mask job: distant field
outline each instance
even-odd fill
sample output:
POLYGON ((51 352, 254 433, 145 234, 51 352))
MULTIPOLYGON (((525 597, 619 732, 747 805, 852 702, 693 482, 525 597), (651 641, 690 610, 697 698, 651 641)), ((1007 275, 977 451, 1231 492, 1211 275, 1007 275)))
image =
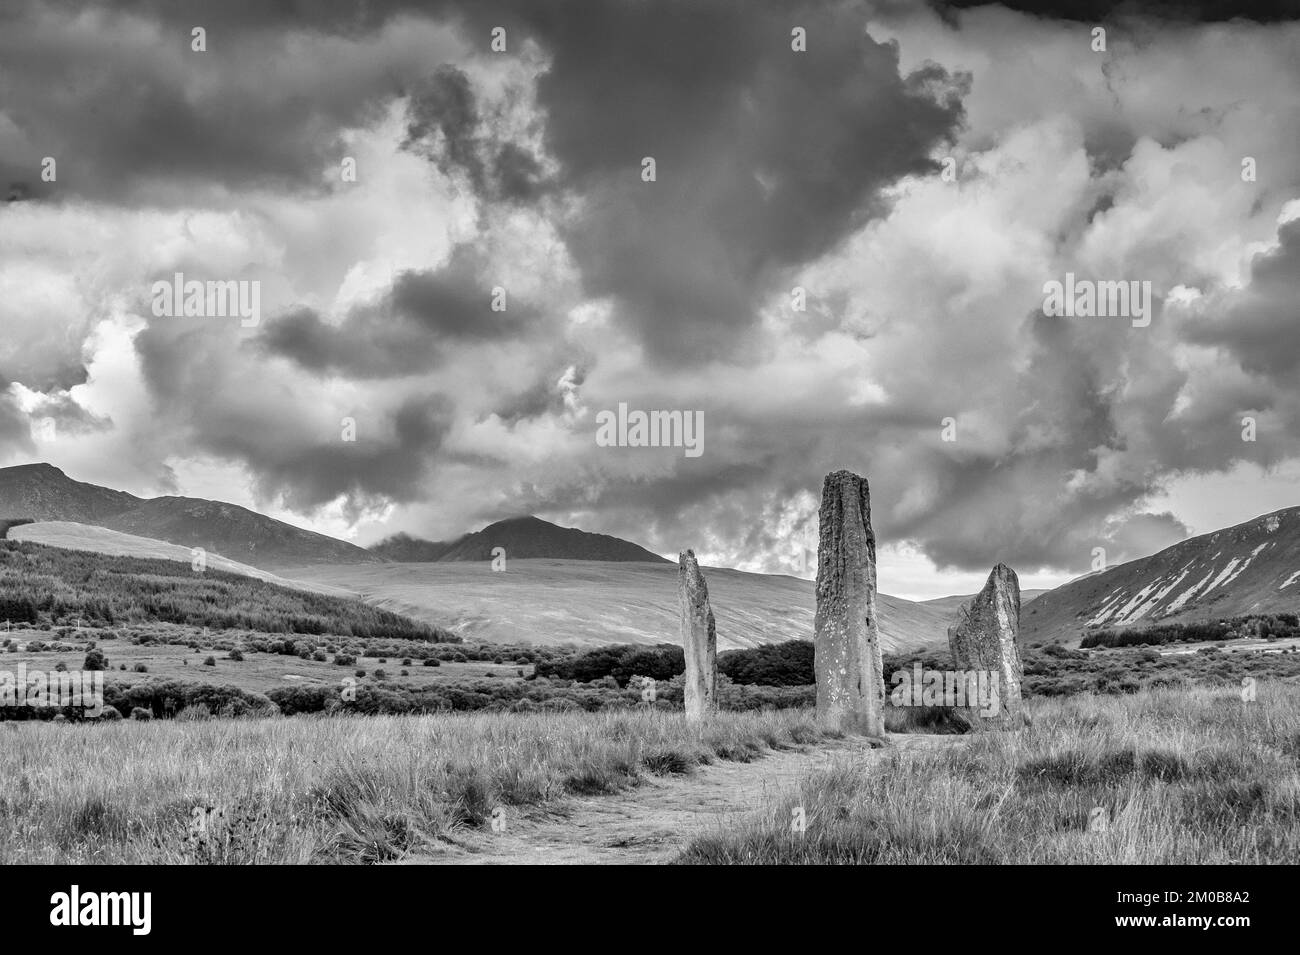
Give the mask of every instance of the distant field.
MULTIPOLYGON (((481 661, 462 663, 443 661, 439 667, 424 667, 419 659, 404 667, 400 658, 388 657, 383 664, 378 656, 359 656, 355 664, 344 666, 289 655, 247 652, 243 661, 231 661, 225 652, 204 648, 197 651, 182 644, 135 644, 125 641, 103 640, 100 632, 86 630, 78 638, 100 639, 98 646, 106 654, 111 669, 105 673, 106 681, 128 685, 158 678, 233 685, 247 691, 261 693, 290 686, 318 686, 339 687, 344 677, 355 677, 356 670, 365 670, 368 676, 359 682, 374 684, 374 671, 382 669, 390 686, 411 687, 453 683, 485 677, 519 680, 519 666, 481 661), (215 657, 216 666, 203 665, 208 656, 215 657), (136 665, 146 666, 146 672, 135 672, 136 665), (400 676, 404 668, 410 676, 400 676)), ((80 669, 84 651, 25 651, 14 654, 0 653, 0 668, 14 669, 20 661, 29 668, 50 672, 60 661, 71 669, 80 669)), ((32 638, 48 636, 41 633, 14 633, 10 636, 32 638)), ((524 673, 531 673, 531 666, 524 666, 524 673)))
MULTIPOLYGON (((678 643, 677 565, 670 563, 608 563, 572 560, 510 559, 504 572, 493 572, 487 562, 326 565, 281 570, 286 576, 350 590, 378 606, 454 630, 467 640, 516 644, 678 643)), ((815 600, 812 582, 788 576, 755 574, 728 569, 704 568, 717 625, 718 649, 744 648, 799 638, 812 639, 815 600)), ((944 610, 880 594, 879 608, 882 649, 892 652, 946 644, 949 616, 944 610)))

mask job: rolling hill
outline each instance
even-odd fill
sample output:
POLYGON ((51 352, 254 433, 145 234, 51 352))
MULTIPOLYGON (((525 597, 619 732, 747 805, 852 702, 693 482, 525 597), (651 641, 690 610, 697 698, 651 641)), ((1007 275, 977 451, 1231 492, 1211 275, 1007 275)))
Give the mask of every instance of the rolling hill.
POLYGON ((69 521, 85 524, 94 524, 143 503, 142 499, 126 493, 70 479, 59 469, 43 462, 0 469, 0 517, 38 520, 69 521))
MULTIPOLYGON (((503 572, 492 572, 490 562, 451 561, 354 565, 322 565, 282 570, 286 576, 351 590, 377 606, 453 629, 466 639, 483 642, 594 645, 614 643, 652 644, 678 641, 677 565, 670 561, 645 562, 510 558, 503 572)), ((756 574, 721 568, 704 568, 715 616, 720 651, 813 636, 814 583, 790 576, 756 574)), ((925 646, 945 646, 949 615, 940 609, 883 594, 877 596, 882 649, 901 652, 925 646)))
MULTIPOLYGON (((8 539, 73 550, 133 558, 170 560, 186 564, 191 564, 191 552, 189 547, 123 533, 98 526, 59 521, 50 521, 23 525, 9 529, 8 539)), ((284 578, 249 565, 230 560, 218 553, 210 552, 205 556, 208 569, 247 576, 280 586, 350 597, 349 592, 340 588, 284 578)))
POLYGON ((355 545, 296 527, 236 505, 184 497, 137 498, 131 494, 73 480, 57 467, 42 463, 0 469, 0 518, 67 522, 104 527, 127 534, 218 553, 229 559, 268 570, 284 564, 300 565, 332 561, 362 562, 379 561, 383 558, 355 545))
POLYGON ((1279 510, 1233 527, 1194 537, 1152 555, 1073 580, 1038 597, 1022 616, 1021 635, 1026 641, 1078 641, 1088 628, 1136 626, 1285 611, 1300 610, 1300 507, 1279 510))
POLYGON ((231 559, 267 569, 289 564, 382 561, 380 557, 350 543, 299 528, 236 505, 186 497, 161 497, 145 501, 135 508, 112 516, 100 522, 103 526, 129 534, 195 547, 202 547, 231 559))
POLYGON ((371 551, 390 560, 424 562, 489 561, 496 547, 501 547, 509 559, 542 558, 618 562, 672 562, 634 543, 612 536, 563 527, 533 516, 521 516, 500 521, 450 542, 427 541, 404 534, 395 535, 372 547, 371 551))

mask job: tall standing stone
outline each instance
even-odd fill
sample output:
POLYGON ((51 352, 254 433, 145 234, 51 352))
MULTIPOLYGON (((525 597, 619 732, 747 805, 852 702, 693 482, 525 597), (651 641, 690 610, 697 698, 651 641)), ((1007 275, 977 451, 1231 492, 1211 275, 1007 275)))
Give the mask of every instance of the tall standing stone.
POLYGON ((867 480, 845 469, 825 476, 819 515, 819 538, 815 625, 816 710, 819 723, 838 730, 884 739, 884 680, 876 610, 876 566, 875 541, 870 522, 869 490, 867 480))
POLYGON ((965 671, 982 671, 996 676, 998 700, 995 714, 992 707, 967 706, 966 713, 973 725, 1017 726, 1023 724, 1022 695, 1023 667, 1017 645, 1021 609, 1020 590, 1016 573, 1001 562, 993 568, 983 589, 970 603, 961 607, 956 624, 948 630, 950 647, 956 668, 965 671))
POLYGON ((687 721, 697 722, 717 712, 716 683, 716 646, 715 619, 709 603, 708 588, 692 550, 688 549, 679 554, 679 587, 680 627, 685 660, 684 698, 687 721))

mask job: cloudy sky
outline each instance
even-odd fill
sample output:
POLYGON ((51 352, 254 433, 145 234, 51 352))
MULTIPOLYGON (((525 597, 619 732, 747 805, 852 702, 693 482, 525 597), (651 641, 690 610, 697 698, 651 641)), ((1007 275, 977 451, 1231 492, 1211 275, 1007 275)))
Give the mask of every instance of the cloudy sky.
POLYGON ((1052 585, 1089 569, 1096 546, 1114 563, 1300 500, 1300 13, 1295 4, 1160 4, 1158 17, 1102 2, 1062 4, 1050 15, 980 4, 741 2, 254 2, 8 0, 0 15, 0 267, 0 465, 48 460, 74 477, 134 492, 221 498, 366 545, 397 531, 443 539, 520 512, 630 538, 666 554, 693 545, 705 563, 790 572, 814 522, 824 473, 845 466, 870 478, 882 590, 914 598, 975 590, 998 559, 1019 569, 1024 586, 1052 585), (1065 276, 1151 282, 1153 320, 1044 316, 1044 283, 1065 276), (597 445, 596 415, 619 406, 701 412, 704 452, 597 445), (261 319, 155 316, 152 283, 180 272, 192 280, 260 282, 261 319))

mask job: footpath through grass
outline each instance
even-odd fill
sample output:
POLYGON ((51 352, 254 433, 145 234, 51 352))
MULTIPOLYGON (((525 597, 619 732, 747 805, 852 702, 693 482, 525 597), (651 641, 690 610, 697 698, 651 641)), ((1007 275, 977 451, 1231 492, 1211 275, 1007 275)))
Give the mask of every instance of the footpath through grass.
POLYGON ((647 774, 683 772, 717 759, 750 760, 768 749, 819 740, 810 710, 723 714, 704 728, 690 728, 680 714, 638 710, 619 713, 459 714, 413 717, 319 718, 130 722, 106 724, 0 723, 0 863, 368 863, 389 861, 436 843, 460 827, 486 825, 497 806, 511 812, 578 794, 610 793, 632 785, 647 774))
POLYGON ((1146 691, 1132 695, 1039 700, 1030 705, 1035 724, 1023 732, 972 736, 964 745, 844 764, 809 775, 795 792, 774 800, 750 821, 695 840, 680 860, 687 863, 890 864, 1046 863, 1293 864, 1300 858, 1300 685, 1260 684, 1257 702, 1243 702, 1238 691, 1202 688, 1146 691), (792 809, 803 806, 807 831, 792 832, 792 809))

